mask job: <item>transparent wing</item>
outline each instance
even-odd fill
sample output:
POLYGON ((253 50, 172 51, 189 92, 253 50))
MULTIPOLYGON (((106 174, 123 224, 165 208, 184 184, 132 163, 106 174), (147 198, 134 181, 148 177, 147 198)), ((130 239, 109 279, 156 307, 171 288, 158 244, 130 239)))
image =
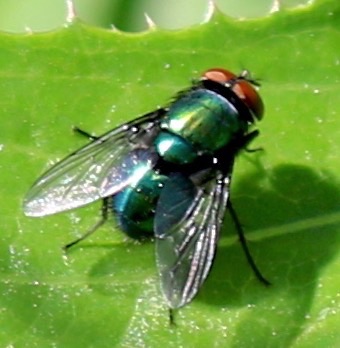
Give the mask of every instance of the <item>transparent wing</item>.
POLYGON ((226 176, 221 173, 217 173, 214 179, 209 181, 201 187, 197 187, 187 178, 179 174, 172 175, 163 189, 157 206, 155 219, 156 255, 163 292, 171 308, 178 308, 190 302, 200 289, 209 272, 213 262, 220 230, 226 207, 229 194, 230 173, 226 176))
MULTIPOLYGON (((29 216, 42 216, 52 214, 85 205, 98 199, 112 195, 116 193, 135 179, 130 175, 129 166, 122 164, 124 157, 137 148, 148 148, 159 131, 159 119, 167 110, 159 109, 114 129, 73 153, 58 163, 40 177, 33 185, 26 196, 23 205, 24 213, 29 216)), ((143 161, 151 168, 156 160, 156 155, 150 152, 147 158, 138 155, 130 156, 129 160, 137 164, 143 161)))

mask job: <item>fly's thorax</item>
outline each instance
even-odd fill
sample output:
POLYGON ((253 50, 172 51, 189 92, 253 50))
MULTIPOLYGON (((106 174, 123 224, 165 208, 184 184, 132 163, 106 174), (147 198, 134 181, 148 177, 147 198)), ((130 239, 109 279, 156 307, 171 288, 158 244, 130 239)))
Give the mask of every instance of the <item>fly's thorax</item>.
POLYGON ((226 146, 237 136, 246 132, 248 125, 247 121, 240 117, 239 112, 235 105, 226 98, 215 92, 202 87, 185 92, 182 96, 172 103, 166 115, 161 123, 161 131, 155 140, 155 146, 159 154, 166 160, 170 162, 179 164, 190 163, 196 159, 199 155, 209 154, 213 154, 218 150, 226 146))
POLYGON ((158 153, 162 158, 164 160, 171 163, 180 164, 185 164, 192 163, 197 157, 197 152, 193 146, 184 138, 179 135, 173 133, 163 129, 157 137, 155 141, 155 145, 158 153))
MULTIPOLYGON (((128 186, 113 197, 113 208, 117 215, 119 224, 126 234, 135 239, 153 236, 154 225, 154 216, 157 202, 161 191, 167 179, 167 176, 159 174, 156 170, 150 169, 136 182, 128 186)), ((130 169, 138 171, 138 167, 130 169)))

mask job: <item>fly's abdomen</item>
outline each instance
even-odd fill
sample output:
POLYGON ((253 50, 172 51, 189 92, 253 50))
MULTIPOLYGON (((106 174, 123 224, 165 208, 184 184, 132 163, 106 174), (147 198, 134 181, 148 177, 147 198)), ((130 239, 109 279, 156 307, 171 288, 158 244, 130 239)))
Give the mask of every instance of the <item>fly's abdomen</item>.
MULTIPOLYGON (((154 226, 154 218, 156 205, 162 188, 168 177, 159 174, 151 169, 142 176, 138 182, 134 183, 123 190, 113 197, 113 207, 117 214, 119 224, 126 234, 133 238, 138 239, 153 236, 154 226)), ((131 170, 138 170, 138 168, 131 168, 131 170)))
POLYGON ((161 124, 161 132, 155 140, 155 145, 158 152, 163 159, 170 162, 179 164, 190 163, 194 160, 201 154, 211 154, 225 146, 237 135, 244 132, 248 124, 239 117, 239 112, 231 102, 216 92, 202 88, 194 90, 188 92, 174 102, 170 107, 167 114, 161 124))

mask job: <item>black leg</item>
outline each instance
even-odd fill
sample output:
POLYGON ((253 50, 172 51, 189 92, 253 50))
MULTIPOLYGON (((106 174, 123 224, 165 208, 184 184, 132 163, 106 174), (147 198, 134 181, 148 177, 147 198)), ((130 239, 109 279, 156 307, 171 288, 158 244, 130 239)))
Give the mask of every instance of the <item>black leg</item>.
POLYGON ((74 125, 73 130, 74 132, 79 134, 91 140, 97 140, 98 138, 99 137, 94 136, 87 132, 75 126, 74 125))
POLYGON ((251 153, 260 151, 264 151, 265 150, 261 147, 252 148, 248 148, 248 146, 254 138, 255 138, 259 135, 259 131, 257 130, 255 130, 251 132, 244 136, 240 145, 240 148, 245 150, 246 152, 251 153))
POLYGON ((174 315, 174 310, 171 308, 169 308, 169 322, 170 326, 176 326, 174 315))
POLYGON ((239 238, 240 241, 248 262, 256 276, 259 280, 260 281, 267 286, 272 284, 261 274, 261 273, 257 267, 250 253, 245 236, 244 235, 243 229, 235 211, 232 205, 230 199, 227 206, 228 208, 235 225, 239 238))
POLYGON ((253 149, 245 148, 245 150, 246 152, 251 153, 262 151, 264 151, 264 148, 260 147, 256 147, 258 148, 251 148, 253 149))
POLYGON ((105 223, 108 217, 109 205, 109 198, 104 198, 102 201, 101 215, 102 215, 100 220, 91 228, 83 235, 77 239, 65 245, 63 248, 66 252, 70 247, 72 247, 85 239, 92 234, 101 226, 105 223))

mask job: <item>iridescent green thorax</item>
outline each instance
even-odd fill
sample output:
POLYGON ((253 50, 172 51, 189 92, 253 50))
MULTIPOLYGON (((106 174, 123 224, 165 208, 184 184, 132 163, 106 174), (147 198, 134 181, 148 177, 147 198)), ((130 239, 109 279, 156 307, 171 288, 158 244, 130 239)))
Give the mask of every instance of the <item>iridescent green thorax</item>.
POLYGON ((184 94, 171 104, 167 114, 161 124, 162 131, 155 141, 156 148, 160 155, 167 161, 180 164, 185 163, 189 163, 195 159, 199 154, 211 154, 227 145, 236 136, 245 132, 247 128, 247 123, 239 117, 239 113, 235 106, 228 100, 224 97, 213 91, 203 88, 198 88, 184 94))

